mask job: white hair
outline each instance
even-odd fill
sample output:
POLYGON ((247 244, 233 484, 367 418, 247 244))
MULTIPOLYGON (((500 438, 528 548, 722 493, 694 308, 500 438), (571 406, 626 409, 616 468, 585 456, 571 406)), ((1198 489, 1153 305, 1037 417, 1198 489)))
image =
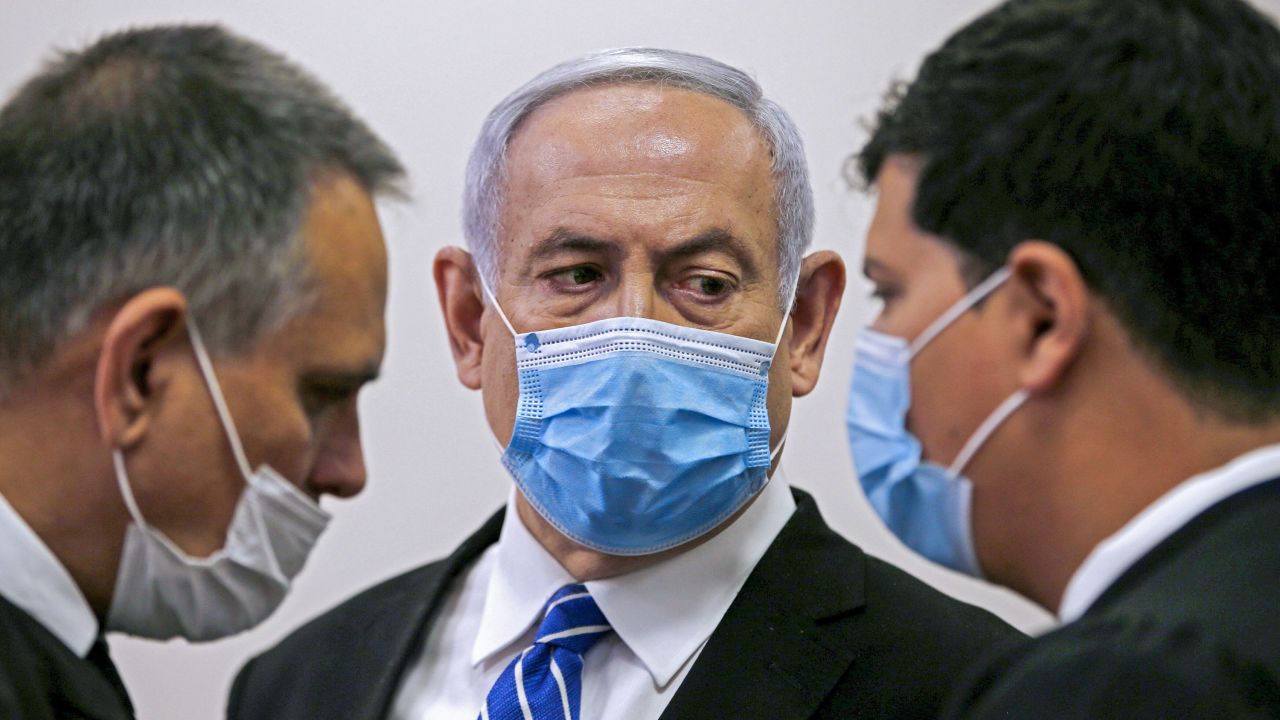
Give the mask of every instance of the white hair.
POLYGON ((510 141, 525 119, 540 106, 561 95, 587 87, 628 83, 650 83, 685 89, 718 98, 740 109, 748 116, 772 151, 778 252, 780 304, 792 297, 801 260, 812 239, 814 209, 812 194, 802 140, 792 119, 779 105, 765 98, 758 83, 745 72, 707 57, 665 49, 623 48, 603 51, 568 61, 546 70, 502 100, 487 116, 469 158, 463 207, 464 233, 481 273, 490 286, 496 288, 499 221, 506 187, 506 152, 510 141))

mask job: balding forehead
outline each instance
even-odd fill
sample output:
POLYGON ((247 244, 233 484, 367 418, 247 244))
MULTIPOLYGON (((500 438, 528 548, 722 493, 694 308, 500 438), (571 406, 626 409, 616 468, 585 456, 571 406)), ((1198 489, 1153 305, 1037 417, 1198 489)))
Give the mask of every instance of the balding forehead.
POLYGON ((675 174, 694 181, 722 181, 728 172, 742 181, 744 192, 771 191, 771 150, 747 114, 723 100, 693 91, 644 83, 625 83, 588 88, 561 95, 538 108, 521 124, 507 152, 509 191, 525 183, 543 184, 571 176, 626 174, 675 174))

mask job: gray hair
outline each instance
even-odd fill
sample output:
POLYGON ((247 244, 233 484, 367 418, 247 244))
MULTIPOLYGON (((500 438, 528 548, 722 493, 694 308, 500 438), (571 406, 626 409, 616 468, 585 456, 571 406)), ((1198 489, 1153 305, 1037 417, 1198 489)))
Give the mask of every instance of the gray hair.
POLYGON ((172 286, 183 292, 212 352, 240 352, 304 304, 310 283, 299 228, 316 182, 329 174, 347 174, 372 194, 397 193, 405 170, 383 142, 316 79, 278 54, 216 26, 162 26, 110 34, 81 51, 62 53, 16 92, 0 112, 0 380, 8 382, 51 355, 60 341, 82 330, 95 311, 152 286, 172 286))
POLYGON ((812 194, 802 140, 792 119, 778 104, 765 98, 758 83, 745 72, 706 57, 666 49, 623 48, 598 52, 560 64, 540 74, 501 101, 487 116, 469 159, 463 205, 464 233, 485 280, 495 289, 498 280, 497 259, 499 225, 507 178, 506 153, 510 141, 525 119, 540 106, 557 97, 582 88, 611 84, 650 83, 685 89, 721 99, 746 113, 772 151, 777 226, 780 304, 792 295, 802 257, 812 238, 814 212, 812 194))

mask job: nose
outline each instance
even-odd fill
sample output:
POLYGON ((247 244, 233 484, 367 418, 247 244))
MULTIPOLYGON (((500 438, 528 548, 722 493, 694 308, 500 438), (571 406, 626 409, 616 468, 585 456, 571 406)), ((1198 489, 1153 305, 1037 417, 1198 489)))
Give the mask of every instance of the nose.
POLYGON ((367 473, 363 455, 358 415, 353 401, 340 417, 336 417, 321 441, 308 482, 309 488, 313 493, 333 495, 342 499, 357 496, 364 488, 367 480, 367 473))
POLYGON ((618 316, 650 318, 654 318, 656 287, 656 279, 651 273, 643 272, 631 272, 624 275, 617 294, 618 305, 616 312, 618 316))

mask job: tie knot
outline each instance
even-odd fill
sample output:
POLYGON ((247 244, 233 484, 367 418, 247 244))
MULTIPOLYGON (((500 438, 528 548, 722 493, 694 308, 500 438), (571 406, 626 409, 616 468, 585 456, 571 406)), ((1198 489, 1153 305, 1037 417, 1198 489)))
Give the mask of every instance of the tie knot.
POLYGON ((572 584, 559 589, 547 603, 543 620, 539 627, 535 642, 569 649, 581 655, 612 629, 609 623, 583 584, 572 584))

